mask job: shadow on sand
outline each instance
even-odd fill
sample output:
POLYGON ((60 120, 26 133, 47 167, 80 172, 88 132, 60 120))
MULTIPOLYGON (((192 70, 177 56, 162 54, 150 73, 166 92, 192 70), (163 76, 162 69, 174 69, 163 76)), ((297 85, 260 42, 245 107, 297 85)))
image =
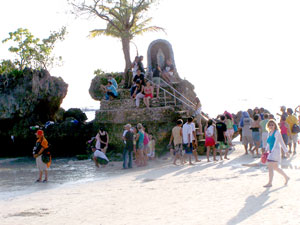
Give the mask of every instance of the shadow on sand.
POLYGON ((267 189, 258 196, 251 195, 245 200, 245 204, 243 208, 239 211, 237 215, 229 220, 226 225, 234 225, 239 224, 243 221, 255 214, 266 207, 274 203, 277 200, 273 200, 270 202, 266 203, 270 196, 269 195, 270 193, 275 192, 285 187, 285 186, 278 188, 271 191, 270 190, 269 188, 267 189))

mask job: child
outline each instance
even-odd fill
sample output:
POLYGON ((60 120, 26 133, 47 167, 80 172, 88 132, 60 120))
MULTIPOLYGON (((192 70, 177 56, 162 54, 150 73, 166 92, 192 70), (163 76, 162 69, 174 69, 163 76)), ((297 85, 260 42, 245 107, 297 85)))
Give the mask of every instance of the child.
POLYGON ((207 125, 205 129, 205 146, 207 149, 207 162, 210 162, 209 157, 210 151, 212 147, 213 153, 213 159, 214 161, 218 161, 216 159, 215 138, 214 139, 215 133, 215 128, 213 124, 213 121, 210 119, 207 123, 207 125))
POLYGON ((155 139, 154 139, 152 134, 149 134, 149 141, 148 145, 149 153, 147 154, 150 160, 151 158, 152 160, 155 159, 155 139))
POLYGON ((107 165, 109 161, 105 154, 101 151, 95 149, 97 148, 93 146, 92 148, 93 156, 92 156, 94 163, 95 161, 95 166, 99 168, 100 166, 101 164, 103 168, 107 165))

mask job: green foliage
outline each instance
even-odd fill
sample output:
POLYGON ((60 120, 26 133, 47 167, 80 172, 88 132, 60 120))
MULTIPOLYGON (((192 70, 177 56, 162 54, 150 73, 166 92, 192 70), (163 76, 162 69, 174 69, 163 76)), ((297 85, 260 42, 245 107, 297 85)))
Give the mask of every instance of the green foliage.
MULTIPOLYGON (((2 43, 7 43, 5 42, 11 41, 15 44, 7 49, 12 53, 16 55, 16 58, 13 63, 14 67, 20 70, 24 69, 26 67, 37 69, 47 69, 57 63, 62 61, 62 57, 56 57, 51 54, 55 46, 55 44, 58 40, 63 41, 66 34, 66 27, 62 27, 58 32, 52 32, 48 38, 41 40, 33 36, 28 29, 19 28, 17 31, 9 33, 9 37, 3 40, 2 43)), ((9 65, 6 60, 4 65, 9 65)), ((12 68, 11 66, 7 68, 12 68)))
POLYGON ((15 64, 15 63, 10 60, 2 60, 0 63, 0 75, 5 74, 11 73, 12 72, 18 69, 16 67, 15 64))
POLYGON ((71 108, 65 112, 63 118, 64 116, 64 119, 72 117, 73 118, 74 118, 80 122, 83 122, 87 120, 87 117, 85 113, 80 110, 82 109, 76 108, 71 108))

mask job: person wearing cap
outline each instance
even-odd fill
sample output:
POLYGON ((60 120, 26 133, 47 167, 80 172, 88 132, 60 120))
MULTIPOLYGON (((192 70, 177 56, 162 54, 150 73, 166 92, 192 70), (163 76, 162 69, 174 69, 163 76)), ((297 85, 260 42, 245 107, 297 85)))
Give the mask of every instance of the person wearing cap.
POLYGON ((125 145, 123 152, 123 169, 132 168, 132 161, 133 143, 133 133, 131 130, 131 124, 127 124, 124 126, 124 130, 125 129, 123 138, 125 145))
POLYGON ((44 134, 43 130, 38 130, 36 133, 36 135, 37 139, 36 144, 33 150, 33 156, 36 160, 36 164, 39 171, 39 178, 35 181, 37 182, 41 182, 42 180, 43 174, 43 170, 45 175, 43 182, 47 182, 48 180, 48 175, 47 168, 49 168, 51 163, 51 155, 50 157, 50 161, 46 163, 44 162, 43 161, 43 154, 46 154, 46 152, 48 148, 48 142, 44 136, 44 134))

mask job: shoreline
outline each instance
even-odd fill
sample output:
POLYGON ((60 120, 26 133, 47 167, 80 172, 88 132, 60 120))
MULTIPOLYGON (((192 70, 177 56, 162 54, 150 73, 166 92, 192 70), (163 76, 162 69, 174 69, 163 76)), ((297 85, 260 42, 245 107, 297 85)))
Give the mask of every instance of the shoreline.
POLYGON ((300 197, 296 194, 300 186, 299 167, 296 167, 300 157, 297 155, 290 159, 283 161, 283 165, 289 168, 284 170, 292 178, 287 186, 283 186, 284 180, 275 172, 273 187, 269 188, 261 187, 267 182, 268 176, 267 168, 263 166, 253 167, 241 166, 246 163, 251 164, 256 163, 260 160, 244 154, 243 146, 239 144, 229 155, 230 160, 206 163, 205 156, 200 156, 201 162, 191 166, 186 165, 176 166, 171 164, 171 159, 165 160, 161 158, 145 167, 141 167, 130 170, 120 170, 122 164, 116 164, 112 170, 117 172, 118 176, 111 176, 104 180, 87 182, 45 190, 17 197, 8 201, 0 201, 0 211, 1 225, 11 224, 18 225, 25 224, 34 225, 42 223, 47 224, 74 224, 99 224, 103 225, 136 224, 206 224, 210 225, 221 224, 231 225, 236 224, 300 224, 300 218, 298 214, 298 205, 300 197))

